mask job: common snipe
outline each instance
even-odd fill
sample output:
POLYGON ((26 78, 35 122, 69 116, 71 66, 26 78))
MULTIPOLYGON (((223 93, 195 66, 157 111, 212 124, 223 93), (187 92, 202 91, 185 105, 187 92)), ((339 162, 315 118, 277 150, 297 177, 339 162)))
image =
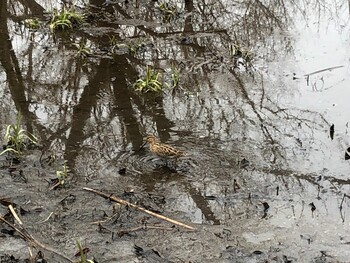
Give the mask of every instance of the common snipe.
POLYGON ((158 142, 157 138, 153 135, 148 135, 146 138, 145 143, 140 147, 142 147, 147 143, 149 144, 149 148, 151 152, 159 156, 164 158, 175 157, 180 157, 185 155, 185 153, 169 145, 158 142))

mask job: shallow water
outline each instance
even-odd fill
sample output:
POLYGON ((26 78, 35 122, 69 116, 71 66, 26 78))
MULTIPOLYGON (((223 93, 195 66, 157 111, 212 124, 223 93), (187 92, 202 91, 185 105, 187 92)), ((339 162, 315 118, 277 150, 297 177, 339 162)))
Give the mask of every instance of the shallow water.
MULTIPOLYGON (((349 120, 348 57, 348 29, 349 11, 346 2, 336 6, 330 1, 282 5, 278 3, 245 3, 217 2, 205 5, 201 2, 177 1, 177 16, 165 18, 157 3, 152 1, 111 3, 91 0, 87 22, 71 32, 54 34, 48 30, 49 15, 53 7, 51 1, 16 2, 1 3, 0 70, 0 133, 4 136, 7 125, 14 123, 18 111, 23 115, 23 128, 39 136, 39 145, 25 151, 20 164, 14 165, 12 173, 5 155, 0 156, 0 198, 6 198, 31 212, 21 216, 29 232, 39 240, 72 258, 77 251, 76 240, 90 248, 89 257, 101 262, 317 262, 348 262, 349 226, 348 222, 349 161, 344 159, 345 151, 349 146, 348 125, 349 120), (167 227, 171 225, 126 207, 119 206, 83 190, 83 186, 114 194, 149 209, 195 226, 199 231, 189 232, 182 229, 146 229, 119 236, 105 230, 119 231, 145 225, 167 227), (172 65, 180 70, 180 85, 161 94, 143 94, 135 91, 131 86, 145 71, 146 64, 160 71, 165 82, 170 83, 172 65), (160 141, 186 151, 187 155, 167 167, 162 160, 150 153, 146 147, 140 150, 145 134, 157 134, 160 141), (62 167, 65 160, 70 171, 65 185, 50 191, 50 181, 62 167), (250 50, 253 61, 244 56, 237 59, 229 49, 238 41, 243 49, 250 50), (32 17, 34 12, 41 22, 39 30, 30 30, 23 25, 23 18, 32 17), (82 42, 91 52, 85 59, 79 58, 74 43, 82 42), (330 126, 335 126, 334 138, 330 139, 330 126), (55 161, 49 165, 48 156, 55 156, 55 161), (106 229, 101 230, 96 225, 99 220, 106 229), (247 62, 246 67, 237 61, 247 62)), ((4 255, 13 255, 23 261, 29 257, 26 244, 15 235, 0 234, 1 262, 10 262, 4 255)), ((50 262, 61 262, 58 256, 44 250, 45 256, 50 262)), ((77 1, 77 5, 84 12, 88 3, 77 1)), ((1 205, 1 216, 7 212, 6 206, 1 205)))

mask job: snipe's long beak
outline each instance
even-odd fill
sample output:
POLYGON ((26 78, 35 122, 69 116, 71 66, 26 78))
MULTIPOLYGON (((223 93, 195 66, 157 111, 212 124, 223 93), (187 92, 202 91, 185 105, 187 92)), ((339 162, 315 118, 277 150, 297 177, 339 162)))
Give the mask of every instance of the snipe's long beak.
POLYGON ((139 152, 147 143, 147 141, 145 141, 140 147, 138 150, 139 152))

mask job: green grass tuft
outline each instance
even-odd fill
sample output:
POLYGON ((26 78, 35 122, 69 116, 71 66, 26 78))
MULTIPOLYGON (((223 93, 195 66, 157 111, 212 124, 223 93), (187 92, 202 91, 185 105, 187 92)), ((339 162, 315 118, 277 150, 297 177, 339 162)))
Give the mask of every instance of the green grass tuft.
POLYGON ((164 87, 164 85, 159 81, 160 73, 155 71, 148 66, 147 66, 146 70, 146 74, 143 78, 139 79, 134 83, 133 87, 138 91, 146 93, 149 92, 162 92, 164 87))
POLYGON ((25 130, 21 128, 21 115, 19 112, 16 120, 16 124, 8 125, 6 131, 5 135, 6 149, 1 152, 0 155, 1 155, 7 152, 11 152, 16 154, 17 155, 21 155, 24 149, 27 142, 31 142, 32 143, 37 144, 38 139, 32 134, 25 130))
POLYGON ((58 30, 67 30, 77 26, 83 23, 84 21, 84 15, 83 15, 79 13, 73 8, 63 8, 61 11, 53 10, 51 21, 49 27, 52 32, 54 32, 58 30))

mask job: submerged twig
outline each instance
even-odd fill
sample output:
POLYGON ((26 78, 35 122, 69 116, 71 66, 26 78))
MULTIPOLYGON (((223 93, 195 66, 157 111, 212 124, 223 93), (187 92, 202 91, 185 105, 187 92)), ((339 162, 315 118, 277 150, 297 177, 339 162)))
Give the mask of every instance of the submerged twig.
MULTIPOLYGON (((22 239, 29 243, 33 246, 35 247, 39 247, 45 250, 55 254, 68 261, 73 263, 74 261, 69 258, 61 253, 51 248, 46 246, 35 239, 30 235, 24 227, 23 225, 20 225, 20 227, 18 227, 11 223, 1 216, 0 217, 0 221, 4 222, 6 224, 18 233, 22 239)), ((15 211, 10 209, 12 211, 11 212, 15 218, 19 218, 15 211)))
POLYGON ((343 194, 342 200, 339 207, 341 217, 343 224, 345 221, 345 220, 343 212, 342 213, 343 207, 343 203, 345 199, 345 197, 349 197, 345 194, 343 194))
POLYGON ((327 68, 312 72, 312 73, 305 74, 305 75, 303 76, 308 77, 312 75, 326 71, 327 71, 340 68, 345 67, 342 65, 340 66, 336 66, 327 68))
POLYGON ((341 211, 343 207, 343 203, 345 199, 346 195, 347 194, 344 194, 340 205, 339 207, 341 211))
POLYGON ((109 195, 105 193, 89 188, 84 187, 83 190, 84 190, 95 193, 96 194, 100 196, 106 198, 104 199, 109 199, 118 203, 132 207, 138 210, 158 218, 169 222, 177 225, 191 230, 195 230, 195 228, 191 226, 185 224, 170 218, 158 214, 139 206, 124 200, 113 195, 109 195))

